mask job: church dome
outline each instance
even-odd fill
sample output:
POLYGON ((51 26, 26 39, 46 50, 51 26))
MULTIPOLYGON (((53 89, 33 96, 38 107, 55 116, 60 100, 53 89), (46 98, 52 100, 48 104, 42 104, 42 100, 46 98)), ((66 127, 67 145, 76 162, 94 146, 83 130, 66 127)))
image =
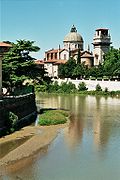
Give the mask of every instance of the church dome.
POLYGON ((73 25, 71 29, 70 33, 67 34, 64 39, 63 42, 83 42, 83 40, 82 36, 78 33, 77 34, 77 30, 75 26, 73 25))

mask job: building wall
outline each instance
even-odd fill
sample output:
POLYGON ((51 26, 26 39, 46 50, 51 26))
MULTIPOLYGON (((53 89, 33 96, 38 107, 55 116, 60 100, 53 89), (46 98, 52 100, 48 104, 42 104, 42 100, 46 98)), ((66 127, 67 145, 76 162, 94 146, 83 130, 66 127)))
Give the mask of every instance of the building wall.
POLYGON ((68 50, 70 50, 68 49, 72 50, 80 48, 80 50, 83 50, 83 43, 81 42, 64 42, 64 48, 68 50))
POLYGON ((83 58, 82 56, 81 61, 81 63, 86 63, 84 64, 90 68, 91 66, 92 68, 92 59, 90 58, 85 57, 83 58))
POLYGON ((51 63, 45 63, 44 67, 45 67, 46 70, 47 68, 48 76, 50 77, 54 77, 54 71, 53 64, 51 63))
POLYGON ((66 50, 65 50, 61 52, 60 55, 60 59, 64 60, 68 60, 69 58, 69 52, 66 50))

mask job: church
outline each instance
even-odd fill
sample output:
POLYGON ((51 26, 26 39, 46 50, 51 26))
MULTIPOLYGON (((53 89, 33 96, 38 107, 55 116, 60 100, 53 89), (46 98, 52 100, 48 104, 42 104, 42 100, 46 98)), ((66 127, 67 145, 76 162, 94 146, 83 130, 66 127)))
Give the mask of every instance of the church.
MULTIPOLYGON (((77 32, 77 28, 73 25, 71 28, 70 32, 64 37, 63 43, 63 47, 62 49, 59 44, 59 47, 56 49, 51 49, 45 52, 44 64, 44 68, 47 70, 49 78, 50 77, 58 77, 58 68, 60 64, 65 64, 70 57, 75 58, 73 59, 77 60, 78 54, 80 51, 81 63, 83 63, 89 68, 91 68, 93 66, 98 66, 98 65, 103 63, 104 59, 104 54, 108 52, 111 42, 111 38, 108 29, 100 28, 101 29, 96 29, 95 34, 93 40, 93 52, 90 52, 90 50, 89 45, 87 49, 88 50, 84 50, 84 41, 82 36, 77 32)), ((37 63, 39 64, 39 59, 37 63)))

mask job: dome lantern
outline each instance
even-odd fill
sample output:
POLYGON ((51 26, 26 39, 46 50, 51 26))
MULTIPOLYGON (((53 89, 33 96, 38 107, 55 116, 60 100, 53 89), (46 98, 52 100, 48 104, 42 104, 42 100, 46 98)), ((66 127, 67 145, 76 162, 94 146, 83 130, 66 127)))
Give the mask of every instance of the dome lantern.
POLYGON ((75 26, 73 25, 70 32, 77 32, 77 30, 75 26))

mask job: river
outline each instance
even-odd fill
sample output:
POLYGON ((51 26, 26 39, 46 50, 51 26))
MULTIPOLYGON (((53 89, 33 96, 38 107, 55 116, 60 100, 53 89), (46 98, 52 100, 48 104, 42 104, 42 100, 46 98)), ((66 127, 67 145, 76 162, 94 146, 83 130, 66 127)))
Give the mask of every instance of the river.
POLYGON ((38 95, 36 100, 38 109, 41 108, 60 108, 65 109, 70 111, 70 122, 68 128, 62 129, 59 133, 57 137, 45 152, 44 152, 42 157, 38 154, 37 158, 33 160, 30 164, 23 168, 13 174, 8 175, 3 177, 3 180, 12 180, 16 179, 31 180, 120 180, 120 98, 104 97, 87 96, 71 95, 38 95))

